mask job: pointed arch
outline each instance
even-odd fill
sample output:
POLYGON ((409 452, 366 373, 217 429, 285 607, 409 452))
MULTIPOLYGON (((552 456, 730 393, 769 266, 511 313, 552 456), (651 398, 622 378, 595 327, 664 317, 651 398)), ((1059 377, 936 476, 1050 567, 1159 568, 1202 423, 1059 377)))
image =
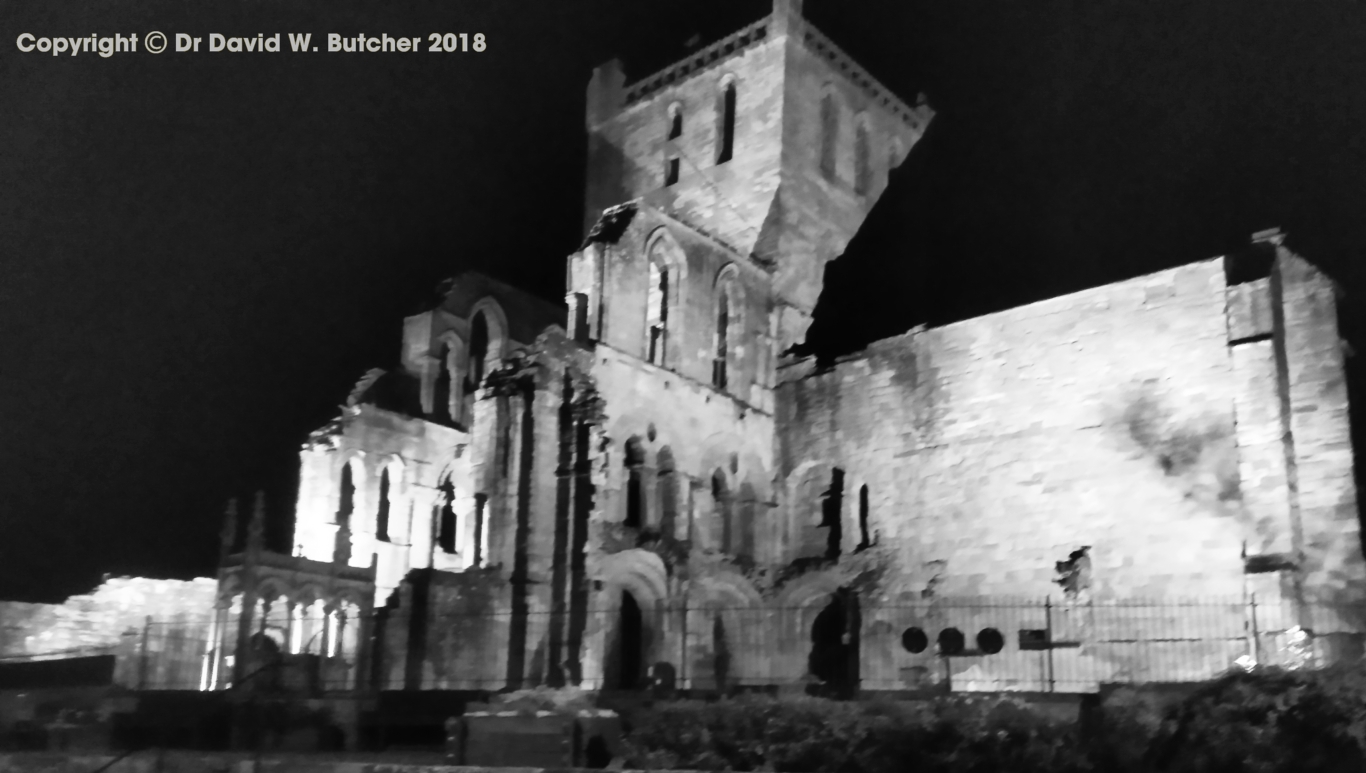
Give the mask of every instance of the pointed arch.
POLYGON ((669 128, 668 130, 667 139, 671 141, 680 139, 684 129, 681 103, 675 102, 669 105, 667 109, 667 115, 669 128))
POLYGON ((668 446, 663 446, 656 455, 656 467, 658 479, 657 487, 659 502, 659 530, 664 536, 677 537, 678 519, 680 500, 679 484, 676 469, 676 461, 672 451, 668 446))
POLYGON ((714 325, 714 343, 712 383, 715 388, 725 390, 733 383, 738 372, 739 332, 742 328, 742 295, 738 269, 734 263, 728 265, 719 272, 715 288, 714 325))
POLYGON ((389 469, 385 466, 380 473, 376 512, 376 539, 380 541, 390 541, 389 532, 391 512, 391 500, 392 494, 391 477, 389 469))
POLYGON ((717 143, 716 164, 728 163, 733 157, 734 149, 738 98, 736 80, 734 74, 727 74, 720 81, 717 99, 717 143))
POLYGON ((359 465, 355 464, 356 456, 343 457, 338 477, 338 505, 336 513, 336 522, 340 528, 350 529, 352 525, 352 517, 355 512, 357 489, 357 477, 359 465))
POLYGON ((633 436, 627 440, 623 457, 626 470, 626 509, 623 524, 631 528, 641 528, 645 521, 645 497, 643 471, 645 456, 641 440, 638 436, 633 436))
POLYGON ((647 302, 644 349, 645 359, 652 364, 667 368, 671 362, 670 344, 679 323, 678 316, 680 309, 679 294, 683 261, 681 249, 665 227, 659 227, 646 240, 647 282, 646 294, 647 302))
POLYGON ((836 95, 831 87, 827 86, 821 98, 819 122, 820 136, 820 148, 819 165, 822 176, 827 180, 832 181, 836 180, 840 127, 841 119, 840 115, 841 109, 836 95))
POLYGON ((453 369, 454 361, 451 343, 444 340, 440 345, 435 360, 435 373, 433 385, 433 394, 430 415, 438 421, 444 420, 452 417, 453 393, 452 387, 454 382, 453 369))
POLYGON ((716 529, 720 532, 718 541, 722 553, 735 554, 738 542, 733 515, 733 498, 725 471, 719 468, 714 470, 710 478, 710 493, 716 529))
POLYGON ((438 485, 437 514, 437 522, 436 526, 437 536, 436 542, 439 549, 446 554, 454 554, 458 552, 459 521, 456 511, 456 492, 454 484, 451 478, 447 477, 438 485))
POLYGON ((860 114, 855 120, 854 153, 854 184, 855 192, 860 195, 867 195, 872 189, 871 142, 867 114, 860 114))
POLYGON ((869 524, 869 489, 866 483, 859 488, 858 513, 858 526, 860 534, 860 540, 857 550, 865 549, 872 546, 869 524))

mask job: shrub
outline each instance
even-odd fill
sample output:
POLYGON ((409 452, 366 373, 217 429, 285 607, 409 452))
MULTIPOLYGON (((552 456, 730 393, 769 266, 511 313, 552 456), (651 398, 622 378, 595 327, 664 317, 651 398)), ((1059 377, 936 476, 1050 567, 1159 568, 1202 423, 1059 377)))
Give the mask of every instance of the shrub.
POLYGON ((1231 673, 1197 690, 1166 718, 1152 749, 1156 769, 1176 773, 1192 773, 1208 771, 1321 771, 1325 772, 1366 770, 1366 676, 1359 665, 1336 667, 1317 672, 1265 669, 1250 673, 1231 673))
POLYGON ((1079 753, 1072 730, 1050 722, 1022 703, 995 699, 949 698, 921 708, 885 702, 852 703, 805 697, 777 699, 745 697, 713 703, 680 702, 663 706, 645 715, 627 740, 628 765, 635 767, 809 773, 889 773, 911 769, 919 771, 1045 771, 1062 773, 1089 769, 1079 753))
POLYGON ((1074 724, 1055 721, 1016 699, 958 694, 922 704, 836 702, 817 698, 742 698, 711 703, 683 702, 662 705, 642 715, 640 724, 627 740, 628 764, 635 767, 809 773, 970 773, 1004 771, 1015 773, 1078 773, 1096 770, 1117 773, 1334 773, 1366 770, 1366 668, 1356 663, 1314 672, 1264 669, 1231 673, 1204 685, 1166 709, 1153 692, 1128 688, 1116 690, 1090 716, 1084 736, 1074 724))

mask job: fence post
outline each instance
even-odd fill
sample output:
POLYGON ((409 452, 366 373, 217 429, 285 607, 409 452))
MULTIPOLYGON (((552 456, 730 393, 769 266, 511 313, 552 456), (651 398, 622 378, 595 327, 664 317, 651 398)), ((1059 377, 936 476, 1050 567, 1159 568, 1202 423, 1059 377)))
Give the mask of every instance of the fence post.
POLYGON ((149 642, 150 631, 152 624, 152 616, 149 615, 145 617, 144 626, 140 648, 139 665, 138 690, 143 690, 147 689, 148 674, 148 664, 149 642))
POLYGON ((1053 646, 1053 630, 1051 614, 1051 595, 1045 598, 1045 626, 1046 640, 1045 645, 1048 689, 1050 693, 1055 691, 1055 680, 1053 646))
POLYGON ((1255 664, 1260 662, 1260 639, 1258 627, 1257 614, 1256 594, 1254 592, 1249 595, 1249 608, 1251 645, 1250 654, 1255 664))

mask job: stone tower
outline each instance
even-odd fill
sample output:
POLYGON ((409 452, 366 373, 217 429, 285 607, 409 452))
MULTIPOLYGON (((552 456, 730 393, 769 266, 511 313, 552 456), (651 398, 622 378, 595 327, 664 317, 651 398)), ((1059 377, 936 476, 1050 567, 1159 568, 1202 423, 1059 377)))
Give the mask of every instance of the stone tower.
POLYGON ((776 0, 771 14, 663 69, 628 84, 618 60, 596 68, 587 93, 587 128, 590 136, 585 221, 591 228, 605 209, 632 200, 653 207, 718 240, 769 272, 776 324, 773 333, 779 351, 802 341, 820 292, 825 262, 840 254, 886 186, 889 171, 901 162, 923 132, 933 113, 926 105, 907 106, 802 17, 800 0, 776 0))

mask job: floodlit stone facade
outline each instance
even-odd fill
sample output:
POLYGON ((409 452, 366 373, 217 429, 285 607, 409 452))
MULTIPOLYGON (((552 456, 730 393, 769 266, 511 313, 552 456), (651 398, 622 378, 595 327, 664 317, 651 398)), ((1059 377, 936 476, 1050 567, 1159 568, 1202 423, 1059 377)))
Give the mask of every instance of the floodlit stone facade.
POLYGON ((262 550, 259 507, 243 553, 226 543, 201 687, 219 688, 245 678, 244 649, 320 656, 328 689, 502 689, 544 684, 616 690, 656 683, 700 690, 823 683, 831 693, 949 684, 955 689, 1090 689, 1114 679, 1203 679, 1246 655, 1268 660, 1296 627, 1313 632, 1324 657, 1359 648, 1365 584, 1334 284, 1270 233, 1258 235, 1250 265, 1217 258, 941 327, 911 330, 826 367, 792 352, 805 339, 826 263, 842 252, 931 118, 929 107, 899 101, 802 18, 796 0, 777 0, 771 15, 661 71, 628 84, 616 62, 597 69, 589 86, 586 238, 566 262, 566 303, 552 305, 476 273, 455 277, 433 309, 406 319, 397 369, 365 373, 339 416, 304 444, 292 556, 262 550))
POLYGON ((1170 678, 1196 678, 1222 669, 1242 654, 1276 650, 1275 637, 1297 624, 1318 634, 1326 652, 1352 647, 1364 622, 1348 613, 1365 587, 1333 283, 1268 233, 1259 245, 1269 267, 1243 278, 1226 259, 1215 259, 939 328, 912 330, 823 369, 788 352, 804 340, 826 262, 841 253, 932 115, 891 95, 803 19, 795 2, 777 2, 773 14, 663 71, 627 84, 616 62, 597 69, 588 88, 587 237, 567 262, 565 307, 552 307, 476 274, 457 276, 440 307, 407 320, 399 370, 366 374, 342 416, 305 446, 295 536, 303 559, 374 568, 373 649, 359 678, 380 689, 493 689, 541 684, 631 689, 647 678, 695 689, 824 682, 833 692, 954 682, 963 689, 1080 688, 1141 671, 1134 637, 1164 639, 1170 678), (1198 625, 1168 611, 1145 621, 1112 612, 1134 599, 1253 599, 1261 616, 1250 632, 1238 603, 1198 625), (987 633, 956 651, 945 629, 987 633), (1041 635, 1051 651, 1044 676, 1031 637, 1041 635))

